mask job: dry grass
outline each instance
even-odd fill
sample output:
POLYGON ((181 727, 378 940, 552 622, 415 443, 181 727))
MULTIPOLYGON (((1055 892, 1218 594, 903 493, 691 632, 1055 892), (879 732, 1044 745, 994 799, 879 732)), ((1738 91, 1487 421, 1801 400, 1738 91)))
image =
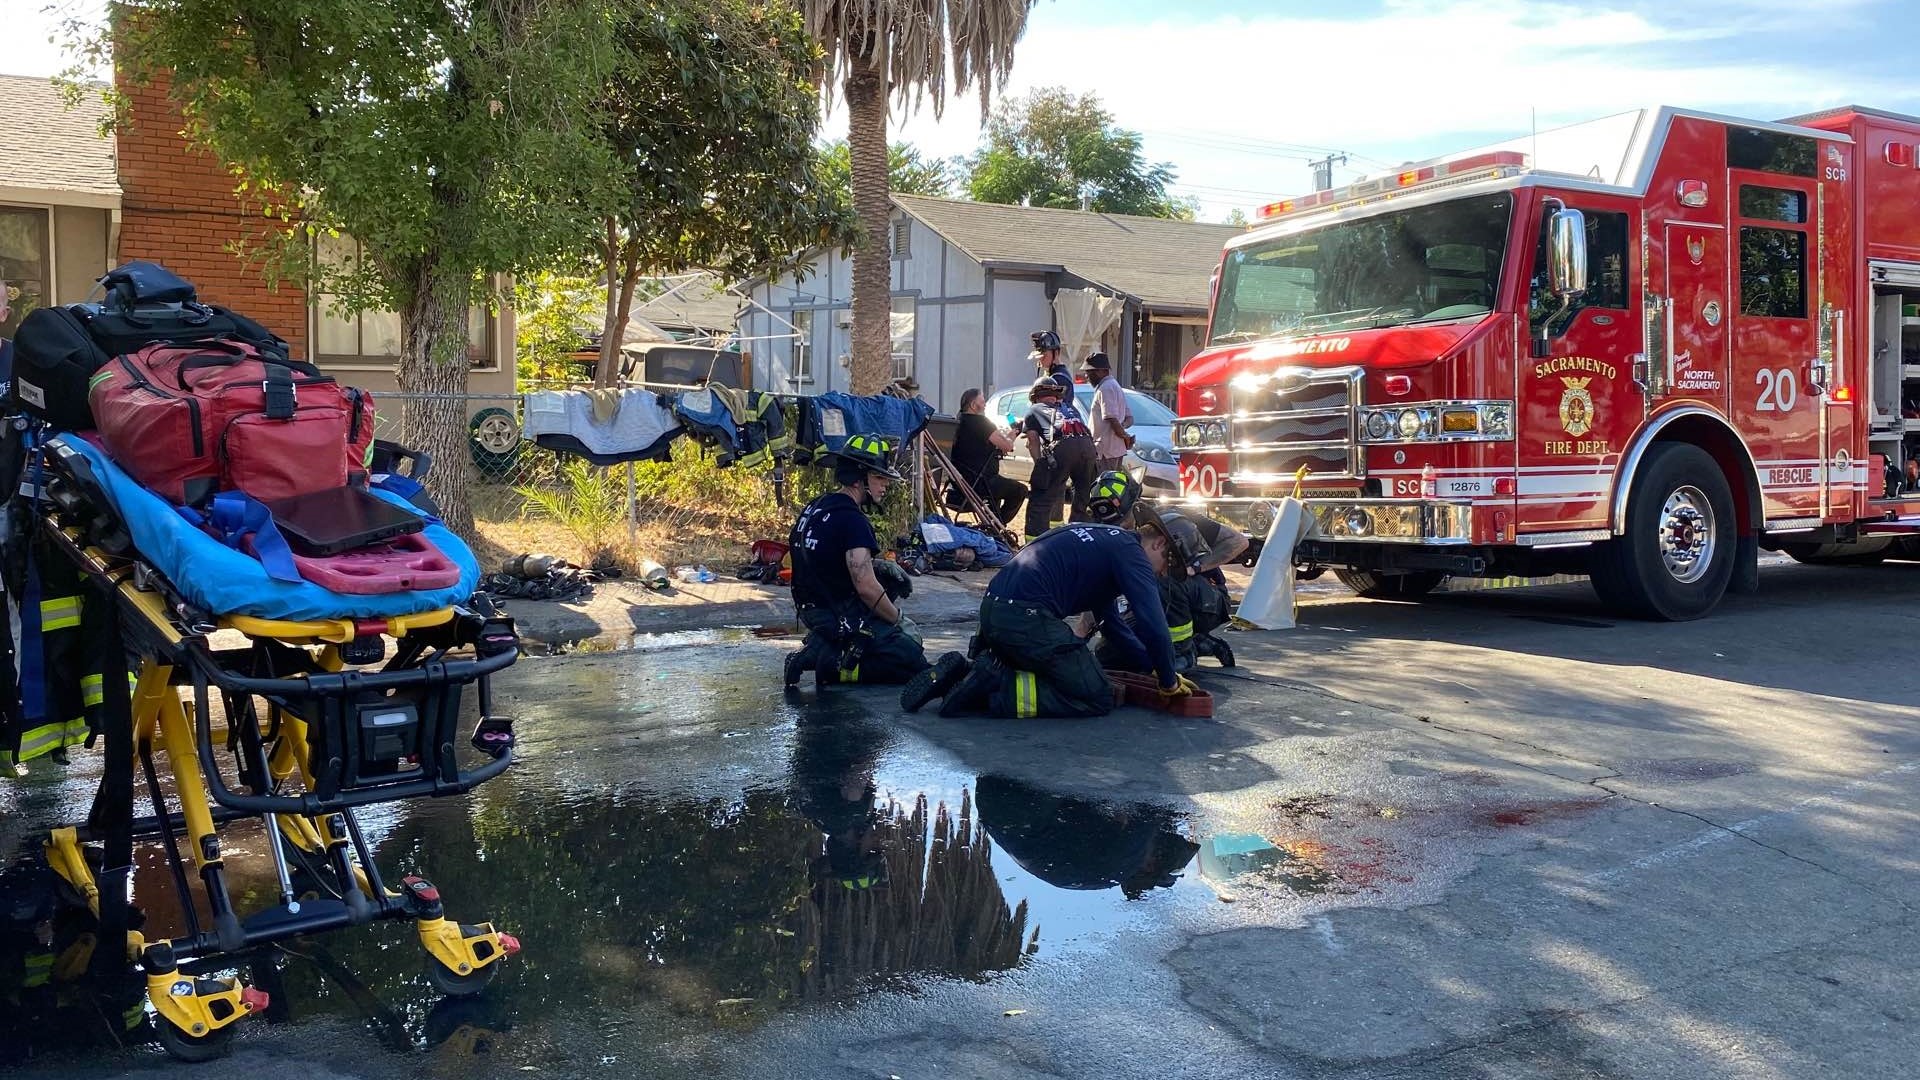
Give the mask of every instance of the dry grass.
MULTIPOLYGON (((747 526, 712 520, 694 512, 660 507, 643 509, 643 519, 636 531, 637 540, 629 545, 623 531, 615 548, 616 560, 625 571, 636 573, 642 561, 653 559, 669 569, 683 565, 705 564, 723 574, 748 561, 751 542, 774 535, 770 532, 756 534, 747 526)), ((476 538, 472 546, 483 567, 491 573, 513 554, 542 551, 584 564, 588 557, 579 541, 557 521, 520 515, 514 507, 476 507, 476 538)))

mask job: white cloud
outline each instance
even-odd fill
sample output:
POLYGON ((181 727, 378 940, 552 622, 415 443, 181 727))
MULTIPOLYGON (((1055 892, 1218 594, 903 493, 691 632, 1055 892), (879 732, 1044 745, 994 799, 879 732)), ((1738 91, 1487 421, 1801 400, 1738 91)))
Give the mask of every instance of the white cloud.
MULTIPOLYGON (((1183 183, 1202 186, 1206 217, 1259 200, 1227 194, 1224 188, 1285 195, 1308 186, 1304 162, 1195 145, 1195 135, 1227 133, 1245 139, 1348 149, 1391 162, 1472 145, 1488 134, 1523 134, 1536 117, 1543 127, 1658 102, 1772 118, 1851 100, 1880 102, 1912 96, 1910 86, 1880 86, 1854 75, 1843 64, 1757 65, 1743 60, 1741 46, 1752 26, 1680 25, 1629 11, 1514 0, 1390 0, 1383 14, 1363 19, 1299 16, 1219 17, 1199 21, 1167 13, 1148 22, 1079 21, 1068 4, 1040 4, 1021 44, 1008 95, 1046 84, 1097 92, 1123 126, 1144 131, 1150 157, 1175 163, 1183 183)), ((921 112, 897 126, 901 136, 940 156, 970 152, 978 141, 978 109, 971 99, 950 100, 943 122, 921 112)), ((1829 0, 1828 9, 1853 11, 1872 0, 1829 0)), ((825 131, 845 132, 844 110, 836 109, 825 131)), ((1360 172, 1380 165, 1356 161, 1360 172)))

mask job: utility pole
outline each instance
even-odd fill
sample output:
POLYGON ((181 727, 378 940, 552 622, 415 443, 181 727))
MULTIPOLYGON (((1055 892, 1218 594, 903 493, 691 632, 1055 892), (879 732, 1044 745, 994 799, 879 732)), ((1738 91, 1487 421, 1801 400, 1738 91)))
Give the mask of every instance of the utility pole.
POLYGON ((1310 162, 1310 166, 1313 171, 1315 191, 1326 191, 1332 188, 1332 170, 1335 166, 1347 164, 1348 158, 1345 154, 1330 153, 1328 157, 1310 162))

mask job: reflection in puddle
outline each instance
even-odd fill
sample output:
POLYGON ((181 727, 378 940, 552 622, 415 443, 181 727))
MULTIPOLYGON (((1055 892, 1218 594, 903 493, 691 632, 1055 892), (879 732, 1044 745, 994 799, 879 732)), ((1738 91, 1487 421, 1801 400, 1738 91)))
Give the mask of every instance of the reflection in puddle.
POLYGON ((1276 884, 1302 896, 1323 892, 1331 886, 1335 877, 1324 865, 1326 852, 1323 846, 1311 841, 1295 841, 1277 844, 1262 835, 1247 833, 1210 836, 1202 841, 1199 851, 1201 876, 1216 887, 1243 886, 1251 883, 1276 884))
POLYGON ((1036 878, 1060 889, 1101 890, 1118 887, 1129 901, 1152 889, 1172 887, 1200 847, 1177 831, 1178 818, 1167 808, 1137 803, 1112 806, 1049 793, 1028 784, 998 776, 982 776, 976 783, 976 803, 982 824, 999 847, 1036 878))
MULTIPOLYGON (((1178 885, 1197 850, 1174 811, 1144 804, 1103 805, 994 775, 976 780, 951 761, 868 717, 849 696, 770 717, 765 696, 718 665, 661 678, 659 669, 615 677, 586 669, 546 681, 521 764, 468 799, 400 803, 370 816, 387 876, 423 871, 442 889, 456 918, 487 917, 518 935, 526 948, 479 999, 446 1003, 430 987, 409 926, 358 927, 230 963, 273 997, 266 1024, 362 1028, 354 1053, 488 1054, 494 1064, 573 1073, 599 1063, 599 1045, 667 1045, 693 1031, 736 1032, 757 1028, 781 1011, 949 978, 985 979, 1128 922, 1147 896, 1178 885), (628 719, 652 713, 644 731, 628 719)), ((138 981, 96 999, 97 988, 52 978, 56 955, 79 935, 50 880, 0 876, 0 1064, 50 1052, 81 1062, 144 1041, 138 981)), ((272 901, 271 873, 244 830, 235 836, 234 889, 244 907, 272 901)), ((142 878, 137 899, 158 905, 168 894, 142 878)), ((179 922, 177 911, 152 910, 150 929, 179 922)))

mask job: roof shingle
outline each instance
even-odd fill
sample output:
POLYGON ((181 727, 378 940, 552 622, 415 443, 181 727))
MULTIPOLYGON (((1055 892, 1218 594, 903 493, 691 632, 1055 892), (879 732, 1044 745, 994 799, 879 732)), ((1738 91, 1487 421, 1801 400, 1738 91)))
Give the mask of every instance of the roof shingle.
POLYGON ((115 199, 122 193, 117 178, 113 140, 99 133, 108 108, 97 94, 87 93, 70 109, 50 79, 0 74, 0 132, 16 133, 0 151, 0 187, 59 192, 115 199))
POLYGON ((1236 226, 1089 212, 994 204, 895 194, 896 204, 982 263, 1062 267, 1076 276, 1139 299, 1147 308, 1170 312, 1205 312, 1209 299, 1209 277, 1228 239, 1243 231, 1236 226))

